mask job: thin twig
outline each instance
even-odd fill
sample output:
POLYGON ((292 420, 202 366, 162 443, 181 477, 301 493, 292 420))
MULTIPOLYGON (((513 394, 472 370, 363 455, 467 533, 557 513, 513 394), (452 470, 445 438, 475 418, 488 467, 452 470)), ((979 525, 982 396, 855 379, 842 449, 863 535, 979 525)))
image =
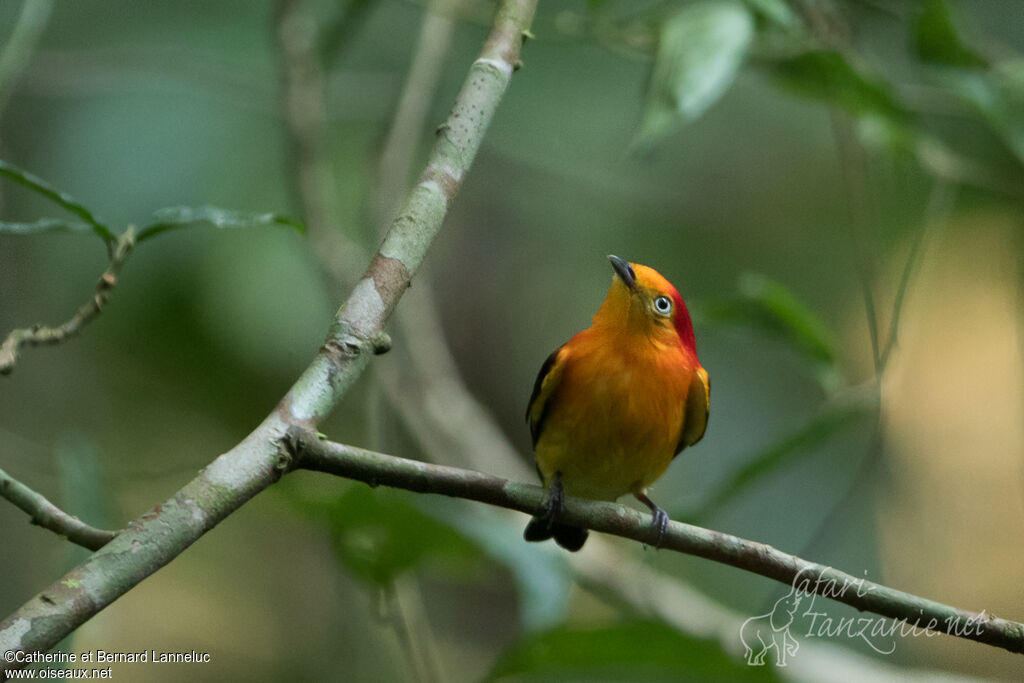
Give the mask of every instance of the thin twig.
POLYGON ((382 589, 385 603, 386 617, 390 623, 401 648, 417 683, 433 683, 439 680, 433 660, 422 638, 423 631, 419 628, 410 612, 410 606, 403 603, 403 597, 399 595, 400 588, 397 582, 402 578, 397 578, 382 589))
POLYGON ((871 222, 870 207, 866 181, 867 168, 863 149, 857 140, 852 121, 846 113, 835 107, 830 111, 839 160, 840 169, 844 177, 844 185, 848 195, 852 218, 850 233, 852 248, 858 274, 868 327, 874 368, 877 375, 881 369, 881 347, 879 326, 874 294, 875 266, 870 244, 871 222))
MULTIPOLYGON (((701 557, 764 576, 806 592, 827 597, 854 607, 942 633, 957 636, 1024 654, 1024 624, 961 609, 935 602, 784 553, 770 546, 723 533, 673 521, 662 538, 661 548, 701 557), (952 629, 950 624, 969 624, 975 628, 952 629)), ((533 514, 541 512, 546 494, 540 486, 518 483, 479 472, 415 461, 321 440, 314 433, 293 427, 285 437, 301 468, 332 474, 377 486, 384 485, 422 493, 432 493, 467 499, 533 514)), ((654 545, 660 536, 649 515, 618 504, 567 498, 563 520, 568 523, 654 545)))
MULTIPOLYGON (((871 254, 869 240, 872 224, 870 200, 866 181, 867 165, 863 148, 858 141, 851 117, 837 105, 832 105, 829 110, 843 185, 848 198, 851 215, 850 238, 868 325, 874 369, 877 376, 881 368, 881 344, 874 292, 875 264, 871 254)), ((842 54, 848 61, 857 61, 851 45, 850 29, 838 10, 829 5, 811 0, 799 0, 797 7, 811 31, 823 45, 842 54)))
POLYGON ((325 278, 338 285, 338 292, 353 284, 370 255, 356 239, 350 236, 351 226, 342 223, 342 211, 339 198, 340 181, 336 172, 329 140, 324 50, 328 47, 333 55, 343 50, 352 34, 352 22, 345 20, 351 10, 362 16, 362 0, 357 0, 358 7, 347 6, 335 21, 350 27, 339 33, 330 29, 320 31, 303 0, 278 0, 276 22, 281 68, 281 107, 287 143, 288 190, 306 226, 313 252, 325 278))
POLYGON ((342 259, 350 277, 366 264, 361 252, 346 235, 348 226, 341 225, 343 212, 338 197, 339 182, 329 150, 328 117, 323 66, 319 49, 321 36, 314 18, 304 7, 302 0, 281 0, 278 4, 278 36, 282 60, 282 102, 288 142, 289 165, 294 171, 285 175, 292 180, 291 187, 311 236, 323 235, 330 231, 343 242, 333 254, 335 259, 342 259))
POLYGON ((850 503, 865 489, 865 485, 870 481, 876 466, 884 454, 884 415, 880 401, 880 385, 876 385, 878 407, 870 439, 853 476, 845 480, 846 486, 842 494, 832 500, 826 515, 818 521, 808 539, 802 547, 801 552, 807 554, 816 549, 822 541, 828 537, 828 532, 841 516, 849 514, 854 508, 850 503))
POLYGON ((394 217, 394 213, 408 188, 410 171, 421 137, 425 117, 437 88, 445 59, 449 51, 456 22, 451 15, 458 12, 462 3, 458 0, 434 0, 425 13, 405 83, 380 156, 375 197, 375 229, 383 230, 394 217))
POLYGON ((920 260, 920 255, 926 236, 935 230, 948 216, 953 206, 956 195, 956 187, 942 179, 937 179, 933 186, 922 223, 915 235, 908 254, 893 303, 887 340, 880 359, 881 370, 884 371, 891 353, 898 343, 898 334, 903 302, 913 273, 917 264, 920 260))
POLYGON ((9 475, 5 470, 0 469, 0 497, 4 497, 31 517, 31 523, 47 529, 78 545, 94 551, 99 549, 115 537, 117 532, 99 529, 91 526, 60 509, 45 497, 9 475))
POLYGON ((81 332, 83 328, 99 315, 110 298, 117 283, 120 270, 135 246, 135 235, 134 228, 130 227, 118 239, 107 268, 98 279, 92 297, 67 321, 56 327, 37 325, 26 328, 18 328, 11 331, 0 347, 0 374, 9 374, 17 361, 19 351, 22 346, 53 345, 58 344, 81 332))

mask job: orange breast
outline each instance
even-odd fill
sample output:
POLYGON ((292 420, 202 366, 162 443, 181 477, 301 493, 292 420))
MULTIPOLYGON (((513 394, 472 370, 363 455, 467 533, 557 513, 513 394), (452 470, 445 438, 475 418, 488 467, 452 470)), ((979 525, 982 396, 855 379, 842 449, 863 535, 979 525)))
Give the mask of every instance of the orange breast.
POLYGON ((536 460, 547 485, 559 471, 566 494, 593 499, 614 500, 627 493, 642 491, 662 475, 675 455, 681 432, 687 393, 695 364, 677 347, 656 347, 645 339, 637 347, 624 340, 600 338, 587 329, 569 342, 570 352, 558 390, 551 396, 543 431, 536 445, 536 460))

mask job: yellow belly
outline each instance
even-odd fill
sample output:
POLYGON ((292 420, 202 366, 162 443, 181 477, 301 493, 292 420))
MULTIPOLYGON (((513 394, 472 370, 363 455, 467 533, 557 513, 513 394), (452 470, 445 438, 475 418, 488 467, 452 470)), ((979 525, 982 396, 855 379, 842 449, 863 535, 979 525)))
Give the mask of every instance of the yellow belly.
POLYGON ((570 495, 593 499, 613 501, 625 494, 642 491, 662 476, 674 457, 682 426, 689 376, 684 372, 671 372, 662 368, 630 367, 610 375, 600 371, 607 363, 589 364, 585 361, 566 369, 565 385, 581 389, 556 396, 535 449, 537 464, 547 486, 558 472, 565 492, 570 495))

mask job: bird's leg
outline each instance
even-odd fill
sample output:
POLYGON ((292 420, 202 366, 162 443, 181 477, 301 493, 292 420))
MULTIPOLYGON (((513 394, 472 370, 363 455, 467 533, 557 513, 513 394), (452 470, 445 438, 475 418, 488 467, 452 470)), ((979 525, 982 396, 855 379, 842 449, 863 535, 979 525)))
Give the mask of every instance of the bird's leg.
POLYGON ((633 493, 636 498, 650 509, 653 517, 653 527, 657 529, 658 535, 654 547, 660 549, 670 520, 668 514, 658 506, 646 495, 645 491, 641 490, 633 493))
POLYGON ((565 496, 559 472, 556 472, 549 485, 547 497, 541 511, 531 519, 524 530, 524 539, 531 542, 543 541, 553 538, 557 544, 570 551, 578 551, 584 544, 588 536, 588 532, 585 528, 564 524, 560 520, 564 513, 565 505, 565 496))
POLYGON ((552 530, 564 511, 564 492, 561 480, 561 472, 556 472, 551 482, 541 517, 543 520, 548 530, 552 530))

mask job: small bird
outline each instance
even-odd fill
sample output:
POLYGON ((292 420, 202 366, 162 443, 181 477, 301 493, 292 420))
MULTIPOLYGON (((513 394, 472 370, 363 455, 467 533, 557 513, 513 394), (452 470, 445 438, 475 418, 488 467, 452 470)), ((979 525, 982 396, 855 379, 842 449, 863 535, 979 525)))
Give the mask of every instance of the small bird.
POLYGON ((565 495, 612 502, 629 492, 651 509, 659 545, 669 523, 668 515, 647 496, 647 488, 662 476, 675 456, 704 437, 709 411, 710 378, 698 360, 693 329, 687 307, 675 287, 654 269, 609 255, 614 272, 611 288, 588 329, 581 331, 547 357, 536 380, 526 413, 531 432, 538 472, 549 494, 542 513, 532 518, 523 533, 526 541, 554 540, 569 551, 580 550, 588 536, 588 530, 560 523, 565 495))

